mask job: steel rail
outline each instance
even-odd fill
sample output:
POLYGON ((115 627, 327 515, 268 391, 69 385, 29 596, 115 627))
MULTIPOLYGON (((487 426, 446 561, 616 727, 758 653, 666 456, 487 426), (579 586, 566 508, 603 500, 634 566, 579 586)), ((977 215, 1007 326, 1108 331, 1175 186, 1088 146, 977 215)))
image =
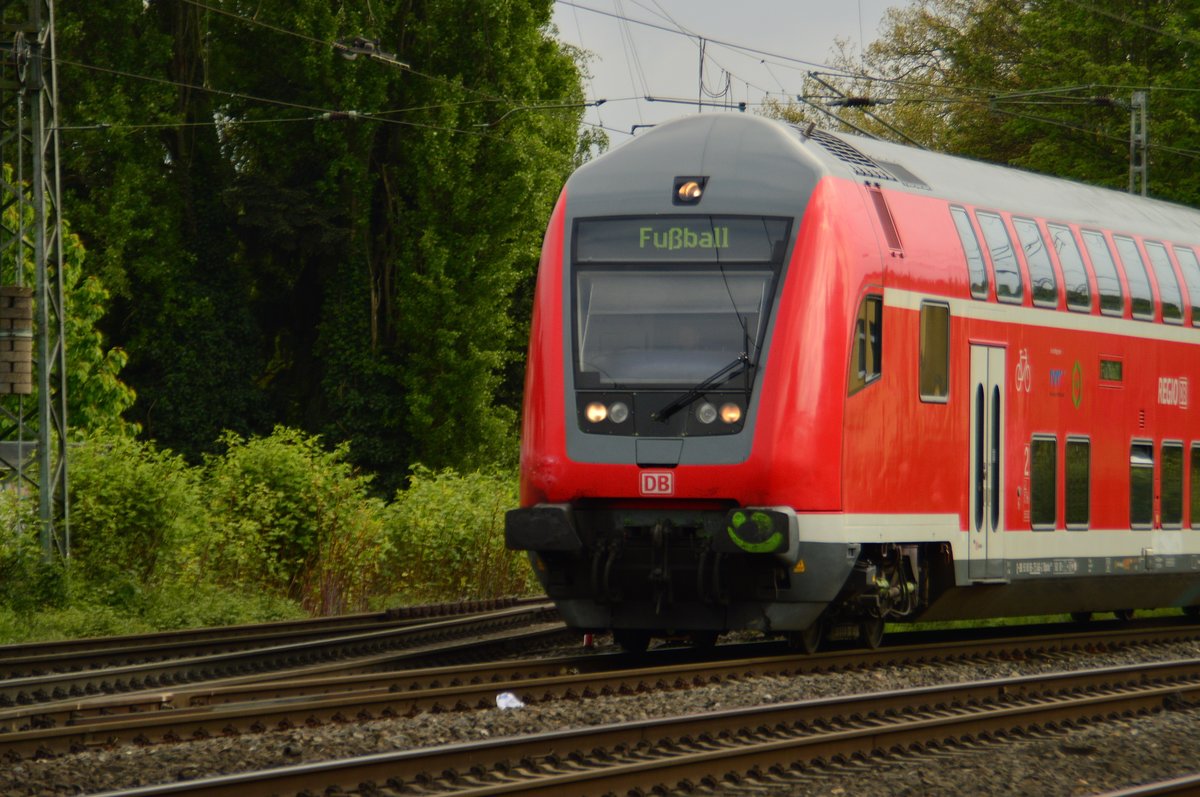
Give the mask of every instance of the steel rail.
POLYGON ((1200 774, 1193 774, 1187 776, 1139 785, 1115 791, 1106 792, 1095 797, 1160 797, 1164 795, 1171 795, 1175 797, 1195 797, 1200 796, 1200 774))
POLYGON ((525 598, 508 598, 493 600, 411 606, 377 612, 238 625, 189 629, 141 634, 0 645, 0 677, 9 678, 39 674, 59 669, 78 670, 98 666, 166 658, 173 652, 180 651, 193 654, 207 650, 213 652, 264 646, 285 641, 299 641, 355 631, 360 632, 428 622, 432 620, 544 602, 525 598))
POLYGON ((486 794, 586 794, 675 788, 679 783, 718 782, 727 774, 790 767, 807 762, 908 751, 1018 735, 1039 728, 1055 728, 1141 715, 1200 694, 1200 660, 1002 679, 771 705, 381 754, 104 793, 108 796, 138 797, 149 794, 224 795, 282 794, 333 787, 352 790, 367 782, 394 788, 407 784, 474 797, 486 794))
POLYGON ((555 622, 558 613, 549 602, 388 629, 347 634, 256 649, 98 669, 15 678, 0 681, 0 706, 14 706, 116 692, 167 687, 178 684, 281 669, 341 657, 364 656, 416 645, 461 638, 475 634, 539 622, 555 622))
MULTIPOLYGON (((99 744, 195 737, 292 724, 322 722, 360 715, 409 716, 423 711, 471 709, 490 706, 498 692, 511 691, 527 703, 560 698, 677 689, 738 677, 787 676, 918 662, 1041 655, 1047 651, 1029 645, 1045 646, 1050 651, 1098 645, 1095 635, 1071 635, 1067 638, 1047 637, 961 642, 931 648, 912 646, 872 651, 843 651, 810 656, 790 655, 711 660, 686 649, 658 651, 658 655, 640 658, 617 654, 519 660, 397 671, 413 653, 400 653, 373 659, 356 674, 321 677, 312 668, 175 688, 62 702, 0 711, 0 753, 37 754, 62 753, 99 744), (662 658, 679 664, 656 664, 662 658)), ((1123 646, 1145 637, 1127 630, 1106 633, 1099 647, 1113 647, 1115 635, 1123 646)), ((728 646, 722 652, 750 652, 761 645, 728 646)))

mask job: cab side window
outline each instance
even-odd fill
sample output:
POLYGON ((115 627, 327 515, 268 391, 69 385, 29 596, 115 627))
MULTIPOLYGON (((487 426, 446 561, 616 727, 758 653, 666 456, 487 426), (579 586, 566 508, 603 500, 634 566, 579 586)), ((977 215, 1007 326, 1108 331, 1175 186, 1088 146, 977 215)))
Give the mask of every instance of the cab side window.
POLYGON ((920 400, 928 402, 946 402, 948 398, 949 379, 950 323, 949 305, 943 303, 923 301, 920 310, 919 373, 920 400))
POLYGON ((882 370, 882 349, 883 301, 880 295, 868 295, 862 301, 855 319, 850 359, 848 393, 852 395, 878 379, 882 370))

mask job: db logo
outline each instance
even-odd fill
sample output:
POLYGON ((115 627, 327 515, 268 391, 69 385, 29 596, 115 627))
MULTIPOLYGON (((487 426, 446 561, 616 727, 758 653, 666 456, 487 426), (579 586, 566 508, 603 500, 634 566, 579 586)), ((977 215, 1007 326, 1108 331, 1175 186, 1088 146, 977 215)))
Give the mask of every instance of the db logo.
POLYGON ((640 473, 640 494, 646 496, 669 496, 674 494, 674 473, 669 471, 645 471, 640 473))

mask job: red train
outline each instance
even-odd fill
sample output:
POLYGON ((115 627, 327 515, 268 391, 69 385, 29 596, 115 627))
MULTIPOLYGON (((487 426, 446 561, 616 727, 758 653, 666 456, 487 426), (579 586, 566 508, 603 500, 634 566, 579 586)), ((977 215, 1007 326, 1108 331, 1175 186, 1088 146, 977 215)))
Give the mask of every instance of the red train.
POLYGON ((1200 426, 1190 389, 1200 374, 1200 212, 1166 203, 906 147, 796 127, 746 115, 702 115, 661 125, 576 171, 549 220, 538 276, 525 394, 521 456, 521 507, 507 514, 508 547, 528 551, 539 579, 570 626, 612 632, 626 648, 643 648, 652 636, 689 635, 704 642, 729 629, 757 629, 813 650, 827 634, 879 643, 885 622, 1179 607, 1192 614, 1200 607, 1200 426))

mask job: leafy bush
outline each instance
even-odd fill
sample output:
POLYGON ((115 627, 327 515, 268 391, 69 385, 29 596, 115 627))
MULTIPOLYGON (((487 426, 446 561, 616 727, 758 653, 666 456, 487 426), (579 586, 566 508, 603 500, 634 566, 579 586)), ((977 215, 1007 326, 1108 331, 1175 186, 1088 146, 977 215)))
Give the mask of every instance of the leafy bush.
POLYGON ((389 509, 388 530, 393 554, 388 571, 396 581, 395 592, 406 601, 415 602, 455 599, 478 599, 536 592, 538 586, 524 555, 506 550, 504 543, 504 511, 517 505, 517 487, 514 475, 493 470, 459 475, 453 468, 435 472, 418 465, 413 471, 408 489, 398 493, 389 509))
POLYGON ((283 619, 304 613, 330 614, 392 604, 495 597, 536 592, 538 587, 524 556, 504 549, 503 512, 517 503, 515 476, 499 469, 467 474, 416 467, 409 486, 389 506, 369 494, 370 481, 346 463, 346 445, 327 451, 318 438, 280 427, 268 437, 247 439, 228 433, 222 440, 226 450, 200 467, 188 466, 182 458, 116 432, 95 431, 71 451, 71 561, 44 565, 39 543, 36 498, 0 487, 0 643, 283 619))
POLYGON ((328 451, 321 447, 319 438, 307 436, 296 430, 277 427, 271 436, 246 440, 230 432, 222 439, 227 452, 208 461, 206 487, 213 516, 211 526, 193 548, 192 566, 226 583, 242 585, 299 601, 310 613, 331 614, 365 608, 378 575, 386 541, 382 532, 382 503, 368 495, 369 477, 356 474, 346 461, 347 445, 328 451))
POLYGON ((133 606, 147 586, 177 567, 170 555, 185 541, 195 536, 204 524, 205 510, 195 472, 179 457, 117 433, 94 432, 70 452, 71 565, 72 579, 85 582, 93 600, 112 605, 133 606))
POLYGON ((15 483, 0 485, 0 604, 22 611, 61 604, 65 598, 64 570, 60 563, 44 563, 39 538, 39 526, 36 498, 23 490, 15 483))

